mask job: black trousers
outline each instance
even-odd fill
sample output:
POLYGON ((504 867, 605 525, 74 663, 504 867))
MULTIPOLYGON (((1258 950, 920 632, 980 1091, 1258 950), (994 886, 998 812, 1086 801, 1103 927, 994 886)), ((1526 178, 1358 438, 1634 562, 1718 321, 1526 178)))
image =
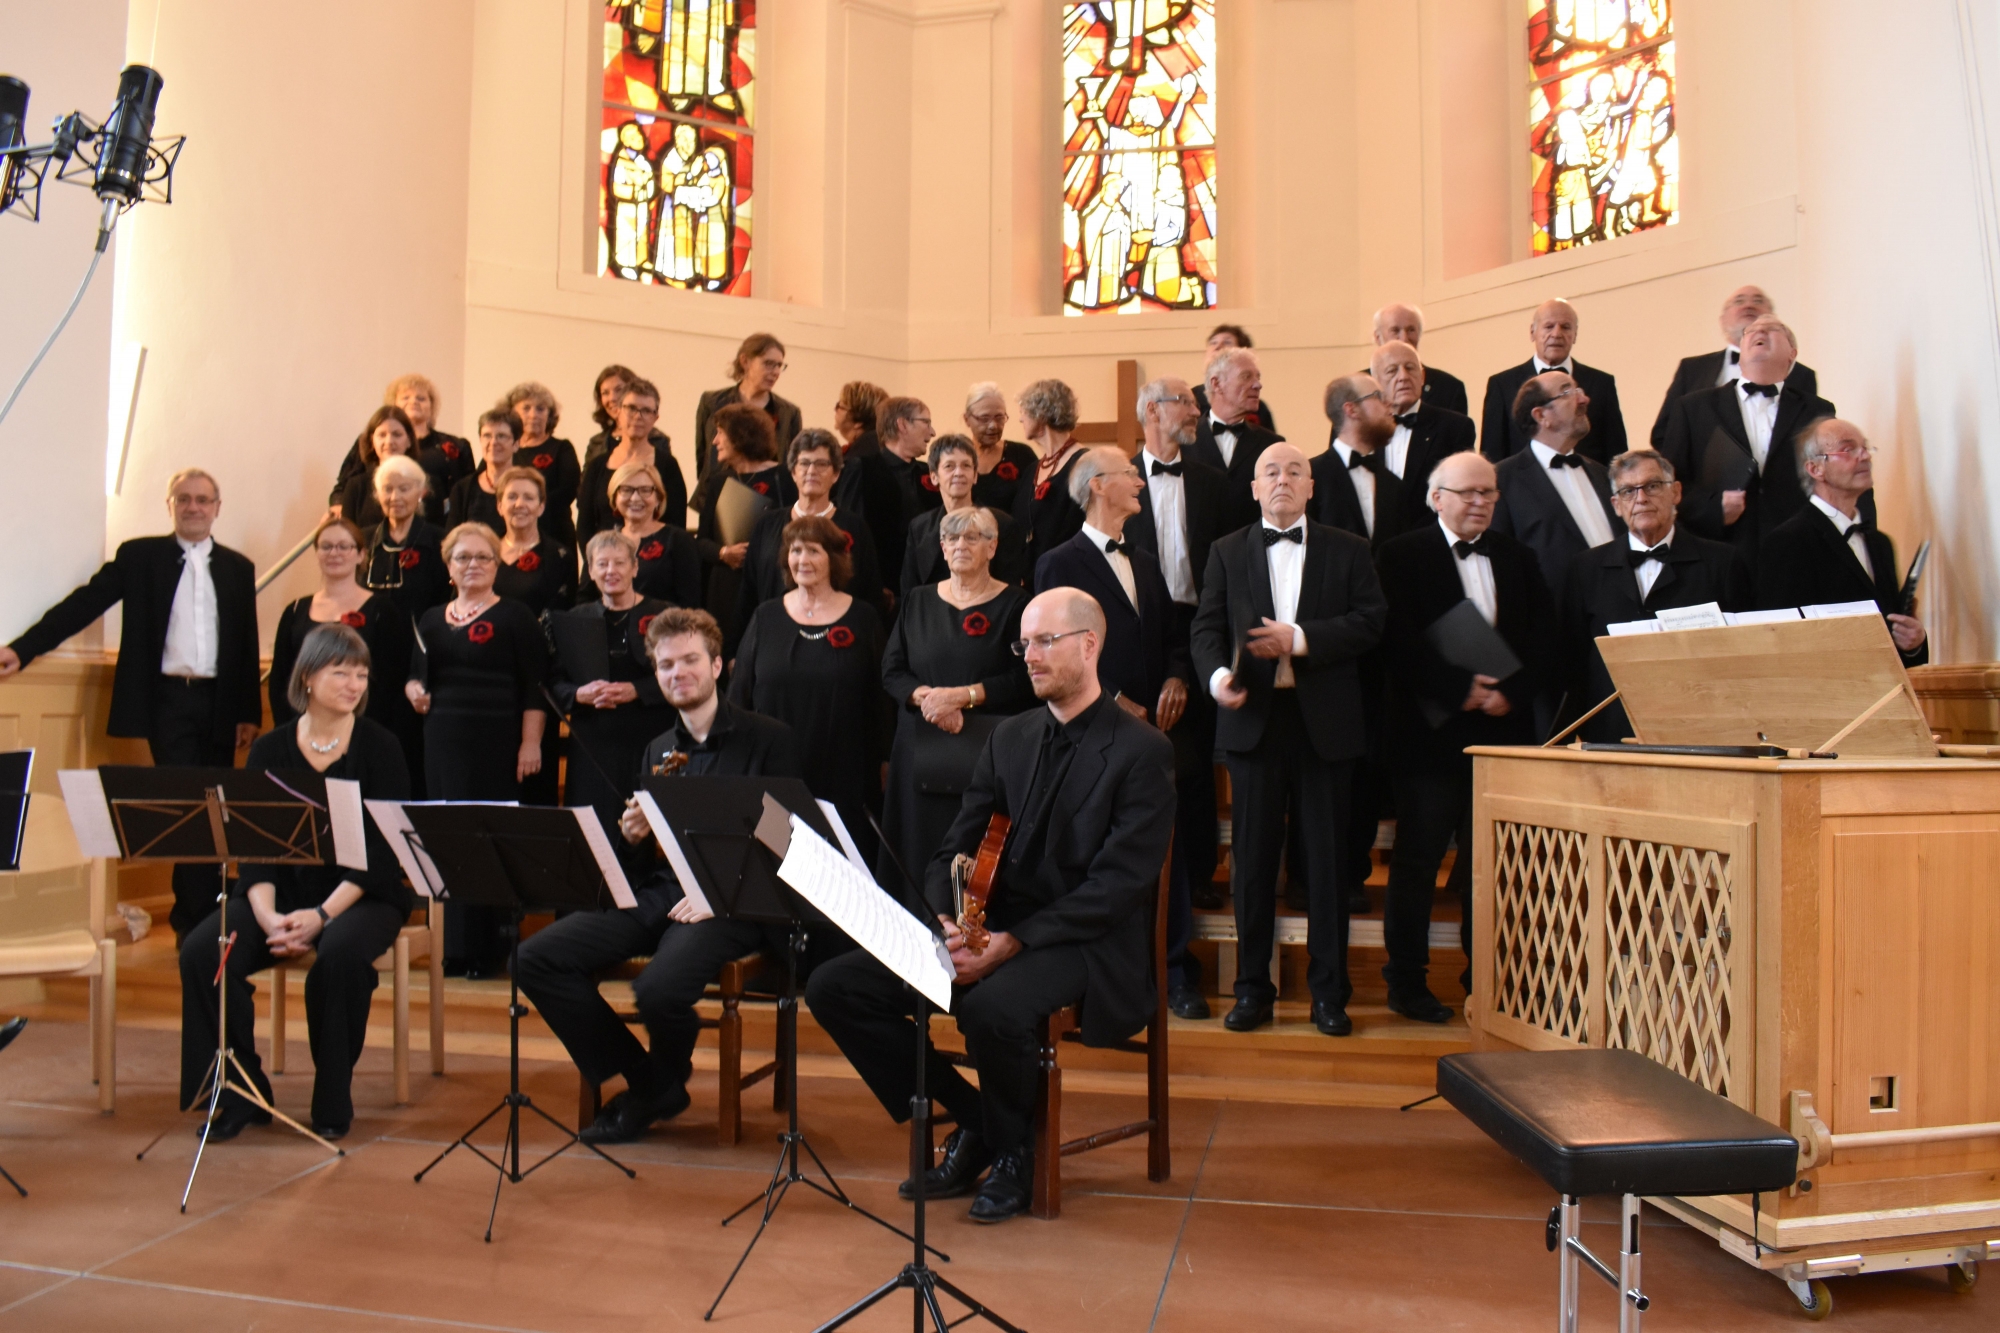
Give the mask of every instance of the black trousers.
POLYGON ((1295 825, 1303 846, 1308 897, 1308 984, 1313 1000, 1344 1008, 1353 993, 1346 962, 1348 919, 1340 851, 1345 840, 1354 760, 1326 761, 1313 749, 1293 690, 1276 690, 1259 745, 1252 751, 1226 753, 1232 788, 1233 894, 1239 953, 1236 998, 1265 1003, 1276 998, 1268 969, 1274 941, 1278 867, 1286 835, 1287 812, 1295 795, 1302 815, 1295 825))
POLYGON ((1462 914, 1461 940, 1468 964, 1461 979, 1470 987, 1472 831, 1472 760, 1469 755, 1453 754, 1426 763, 1403 766, 1395 775, 1398 818, 1387 893, 1384 930, 1389 961, 1383 973, 1393 995, 1425 990, 1429 957, 1429 928, 1437 871, 1454 836, 1459 850, 1447 888, 1458 896, 1462 914))
POLYGON ((726 962, 773 942, 762 925, 716 918, 688 924, 669 921, 664 895, 641 893, 638 908, 569 913, 521 944, 519 960, 519 987, 564 1045, 583 1077, 598 1084, 622 1075, 630 1086, 659 1090, 686 1084, 700 1030, 696 1004, 726 962), (647 953, 652 956, 633 987, 636 1006, 646 1026, 650 1045, 643 1045, 598 991, 598 977, 613 966, 647 953))
MULTIPOLYGON (((1079 946, 1061 945, 1021 952, 974 986, 954 990, 953 1012, 980 1080, 977 1087, 933 1048, 928 1050, 924 1076, 929 1097, 999 1152, 1030 1147, 1040 1073, 1036 1031, 1040 1019, 1084 998, 1086 964, 1079 946)), ((917 997, 881 963, 857 948, 815 969, 805 993, 814 1018, 833 1038, 897 1124, 909 1120, 915 1090, 912 1051, 917 1037, 914 1017, 917 997)))
MULTIPOLYGON (((315 1125, 345 1125, 352 1121, 351 1073, 364 1048, 371 997, 379 980, 374 962, 392 947, 407 915, 380 899, 364 897, 328 923, 316 942, 315 957, 305 982, 305 1011, 314 1070, 311 1119, 315 1125)), ((179 956, 183 995, 181 1034, 181 1104, 190 1108, 204 1092, 203 1083, 217 1048, 218 999, 215 978, 218 966, 217 913, 213 909, 188 933, 179 956)), ((247 900, 238 896, 228 903, 228 929, 237 937, 228 959, 229 1044, 258 1090, 269 1100, 272 1091, 255 1048, 252 975, 277 962, 247 900)))
MULTIPOLYGON (((1195 886, 1211 882, 1217 857, 1216 792, 1214 773, 1215 704, 1204 688, 1194 685, 1189 688, 1186 710, 1168 736, 1174 747, 1177 806, 1169 893, 1167 959, 1170 988, 1199 988, 1203 969, 1189 948, 1193 930, 1193 898, 1195 886)), ((1194 608, 1176 603, 1174 624, 1178 642, 1187 642, 1194 608)))
MULTIPOLYGON (((201 680, 161 675, 156 682, 147 742, 155 766, 234 767, 234 726, 216 722, 216 682, 211 679, 201 680)), ((172 869, 174 904, 168 920, 178 939, 187 935, 196 924, 214 912, 219 881, 215 866, 182 863, 172 869)))

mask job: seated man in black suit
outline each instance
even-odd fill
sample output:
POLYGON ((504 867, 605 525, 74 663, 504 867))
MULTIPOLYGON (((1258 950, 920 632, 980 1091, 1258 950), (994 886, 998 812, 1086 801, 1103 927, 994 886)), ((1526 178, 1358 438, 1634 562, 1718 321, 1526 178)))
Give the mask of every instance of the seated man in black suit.
MULTIPOLYGON (((1750 609, 1752 594, 1748 570, 1733 547, 1675 527, 1680 488, 1670 462, 1652 450, 1634 450, 1614 458, 1609 468, 1613 505, 1627 529, 1626 540, 1607 543, 1573 557, 1561 599, 1561 684, 1568 696, 1558 727, 1588 711, 1615 690, 1594 640, 1607 634, 1607 625, 1651 619, 1662 609, 1717 603, 1725 612, 1750 609)), ((1614 743, 1633 733, 1622 704, 1613 704, 1582 727, 1584 740, 1614 743)))
MULTIPOLYGON (((114 737, 145 737, 155 765, 231 767, 235 752, 254 740, 263 714, 254 568, 250 559, 214 541, 211 532, 221 506, 218 484, 206 471, 189 468, 171 477, 166 498, 174 534, 126 540, 86 585, 70 593, 0 652, 0 680, 9 677, 90 625, 114 605, 123 604, 121 647, 115 670, 107 732, 114 737)), ((178 941, 213 910, 217 879, 211 866, 176 865, 170 923, 178 941)))
POLYGON ((1402 429, 1376 379, 1365 373, 1335 379, 1327 386, 1323 403, 1335 434, 1328 450, 1310 460, 1313 491, 1307 514, 1316 522, 1338 527, 1376 546, 1401 532, 1405 519, 1403 484, 1398 475, 1385 465, 1383 450, 1402 429))
POLYGON ((1401 480, 1402 510, 1395 532, 1429 523, 1433 519, 1425 497, 1425 482, 1436 463, 1448 455, 1475 447, 1475 426, 1461 413, 1429 404, 1421 396, 1429 375, 1413 345, 1391 341, 1377 348, 1371 362, 1371 373, 1394 420, 1394 431, 1381 450, 1386 470, 1401 480))
MULTIPOLYGON (((1162 733, 1115 706, 1101 688, 1096 664, 1107 623, 1093 599, 1075 588, 1060 588, 1035 596, 1020 619, 1027 667, 1040 707, 1006 719, 988 740, 951 830, 923 875, 924 906, 942 921, 957 974, 952 1010, 979 1077, 977 1088, 933 1050, 925 1067, 928 1094, 958 1121, 940 1164, 926 1174, 925 1193, 933 1199, 965 1194, 992 1167, 970 1209, 973 1221, 998 1222, 1025 1211, 1032 1194, 1034 1109, 1039 1077, 1036 1031, 1040 1018, 1080 1002, 1084 1043, 1103 1047, 1130 1038, 1148 1023, 1156 1006, 1149 922, 1174 818, 1172 747, 1162 733), (970 952, 956 926, 950 868, 955 856, 975 853, 995 813, 1011 819, 1000 871, 986 908, 991 940, 980 953, 970 952)), ((811 1010, 898 1124, 908 1120, 914 1083, 909 1052, 915 1033, 907 987, 873 957, 856 949, 817 968, 806 989, 811 1010)))
MULTIPOLYGON (((1677 368, 1650 433, 1651 446, 1656 452, 1662 448, 1673 403, 1689 394, 1727 385, 1740 377, 1741 338, 1747 326, 1761 317, 1775 315, 1775 306, 1767 294, 1756 285, 1746 285, 1729 294, 1718 320, 1726 345, 1722 350, 1683 358, 1677 368)), ((1817 395, 1816 372, 1802 364, 1795 364, 1786 380, 1808 398, 1817 395)))
POLYGON ((1905 667, 1923 665, 1929 660, 1926 630, 1921 622, 1903 611, 1894 542, 1867 519, 1861 502, 1872 486, 1872 447, 1854 424, 1828 416, 1809 425, 1795 437, 1797 468, 1810 490, 1807 502, 1798 514, 1771 530, 1756 568, 1758 604, 1772 609, 1873 600, 1883 613, 1905 667))
POLYGON ((1281 443, 1267 447, 1258 462, 1255 486, 1261 521, 1220 539, 1213 545, 1192 635, 1196 672, 1218 704, 1217 752, 1231 770, 1233 889, 1239 952, 1236 1003, 1224 1022, 1232 1031, 1249 1031, 1271 1020, 1275 995, 1270 972, 1275 924, 1277 870, 1291 793, 1299 793, 1308 902, 1308 978, 1314 1023, 1326 1035, 1346 1036, 1353 1028, 1345 1007, 1353 992, 1346 964, 1347 903, 1340 886, 1353 764, 1366 750, 1365 704, 1356 663, 1380 638, 1385 608, 1365 540, 1304 518, 1312 487, 1308 462, 1295 447, 1281 443))
POLYGON ((1771 531, 1805 507, 1805 494, 1790 441, 1809 421, 1836 413, 1833 403, 1805 393, 1788 378, 1797 354, 1793 332, 1775 317, 1762 317, 1748 325, 1742 335, 1741 377, 1728 385, 1691 393, 1673 404, 1661 453, 1671 461, 1684 485, 1679 522, 1702 535, 1734 544, 1754 574, 1761 544, 1771 531))
POLYGON ((1532 743, 1534 736, 1529 707, 1540 691, 1554 617, 1534 557, 1523 545, 1490 528, 1498 491, 1492 464, 1477 454, 1463 453, 1442 461, 1429 480, 1438 521, 1388 542, 1377 555, 1390 614, 1385 639, 1398 819, 1384 922, 1390 1009, 1418 1021, 1445 1023, 1451 1012, 1427 987, 1430 916, 1438 869, 1454 835, 1459 849, 1448 886, 1459 896, 1467 969, 1461 979, 1470 989, 1473 764, 1464 747, 1532 743), (1524 665, 1505 679, 1470 672, 1445 661, 1426 635, 1433 623, 1468 599, 1524 665))
POLYGON ((1522 383, 1553 370, 1563 371, 1579 385, 1595 405, 1593 412, 1596 425, 1581 451, 1601 464, 1627 448, 1627 438, 1613 375, 1575 361, 1571 355, 1580 327, 1577 312, 1566 300, 1552 299, 1539 305, 1531 318, 1530 335, 1534 350, 1528 361, 1489 377, 1483 405, 1479 439, 1480 449, 1496 463, 1526 449, 1531 438, 1511 410, 1522 383))
MULTIPOLYGON (((1394 342, 1406 343, 1413 350, 1420 349, 1424 328, 1422 310, 1412 305, 1395 302, 1375 312, 1372 325, 1373 342, 1379 348, 1394 342)), ((1425 364, 1422 379, 1422 401, 1424 405, 1464 415, 1469 415, 1467 392, 1463 381, 1448 372, 1425 364)))
MULTIPOLYGON (((1210 410, 1206 386, 1207 371, 1216 357, 1226 350, 1235 349, 1251 350, 1255 346, 1248 331, 1238 324, 1217 324, 1205 341, 1205 359, 1203 380, 1194 386, 1192 392, 1200 413, 1205 414, 1210 410)), ((1275 435, 1275 422, 1268 405, 1260 399, 1254 412, 1257 423, 1275 435)))
POLYGON ((1601 464, 1582 455, 1580 445, 1595 433, 1596 404, 1569 375, 1553 371, 1523 383, 1515 403, 1516 429, 1530 441, 1527 448, 1501 462, 1495 470, 1501 495, 1490 519, 1493 529, 1521 542, 1535 554, 1552 600, 1560 593, 1571 560, 1580 552, 1612 541, 1622 529, 1611 504, 1608 474, 1601 464))
POLYGON ((1257 423, 1255 412, 1261 398, 1261 375, 1255 355, 1246 349, 1224 349, 1210 362, 1207 372, 1208 409, 1197 425, 1196 440, 1190 451, 1194 458, 1226 474, 1224 531, 1232 531, 1257 521, 1258 505, 1252 494, 1252 481, 1261 452, 1283 438, 1257 423))
MULTIPOLYGON (((763 945, 783 945, 764 925, 715 917, 684 896, 635 800, 628 800, 618 829, 653 873, 635 885, 635 908, 572 912, 520 945, 518 985, 572 1057, 584 1079, 595 1085, 621 1075, 627 1085, 579 1135, 587 1143, 623 1143, 642 1137, 653 1123, 679 1115, 691 1102, 686 1086, 700 1027, 695 1005, 725 963, 763 945), (649 953, 652 957, 633 985, 633 997, 649 1033, 644 1047, 598 990, 598 977, 612 966, 649 953)), ((686 756, 685 776, 802 776, 795 735, 786 723, 734 706, 716 688, 723 669, 721 626, 705 610, 671 607, 655 615, 645 637, 662 693, 679 713, 675 726, 648 743, 641 772, 623 776, 635 791, 644 774, 659 772, 669 753, 686 756)))

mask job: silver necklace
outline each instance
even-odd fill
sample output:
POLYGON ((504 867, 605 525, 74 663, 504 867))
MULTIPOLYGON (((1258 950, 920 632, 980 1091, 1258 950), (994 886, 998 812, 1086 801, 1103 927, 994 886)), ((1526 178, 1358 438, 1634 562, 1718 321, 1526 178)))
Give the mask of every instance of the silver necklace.
POLYGON ((337 736, 323 744, 313 740, 309 737, 305 737, 307 745, 314 753, 324 755, 332 752, 342 744, 342 739, 337 736))

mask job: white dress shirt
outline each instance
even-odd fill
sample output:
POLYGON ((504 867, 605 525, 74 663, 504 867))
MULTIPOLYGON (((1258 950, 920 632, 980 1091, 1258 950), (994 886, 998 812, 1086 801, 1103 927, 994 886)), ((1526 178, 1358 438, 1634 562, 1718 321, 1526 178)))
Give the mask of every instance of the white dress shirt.
MULTIPOLYGON (((1457 558, 1454 551, 1454 560, 1464 594, 1471 600, 1489 625, 1497 625, 1497 594, 1490 558, 1482 552, 1476 551, 1462 559, 1457 558)), ((1438 523, 1449 544, 1463 540, 1447 526, 1441 517, 1438 523)))
POLYGON ((1108 543, 1114 540, 1107 534, 1086 523, 1081 530, 1082 535, 1106 561, 1135 611, 1137 607, 1136 583, 1130 558, 1123 552, 1113 552, 1106 549, 1108 543))
MULTIPOLYGON (((1306 654, 1307 646, 1303 632, 1295 622, 1302 583, 1305 548, 1301 542, 1279 541, 1263 547, 1272 591, 1273 619, 1292 628, 1292 652, 1278 659, 1274 681, 1274 688, 1293 688, 1297 684, 1291 657, 1306 654)), ((1233 674, 1227 665, 1211 673, 1210 694, 1219 699, 1221 683, 1233 674)), ((1263 541, 1263 533, 1270 525, 1261 521, 1251 529, 1250 540, 1260 545, 1263 541)), ((1303 517, 1284 530, 1300 529, 1303 535, 1306 525, 1303 517)))
POLYGON ((1847 532, 1851 529, 1855 529, 1846 543, 1872 582, 1875 575, 1863 533, 1857 526, 1860 521, 1858 516, 1851 518, 1845 515, 1819 495, 1815 494, 1810 497, 1810 503, 1822 512, 1834 525, 1837 532, 1847 532))
POLYGON ((1186 499, 1182 476, 1152 473, 1152 460, 1169 463, 1146 449, 1141 455, 1140 462, 1149 495, 1158 556, 1171 598, 1175 603, 1192 606, 1198 602, 1187 535, 1186 499))
MULTIPOLYGON (((1641 602, 1648 598, 1664 569, 1664 561, 1654 560, 1639 565, 1633 570, 1641 602)), ((1663 556, 1673 541, 1674 531, 1671 527, 1666 535, 1651 549, 1635 534, 1628 532, 1628 546, 1631 551, 1642 551, 1650 549, 1662 550, 1663 556)))
POLYGON ((1234 451, 1237 441, 1235 433, 1242 425, 1247 425, 1247 421, 1233 425, 1223 422, 1211 411, 1209 422, 1212 436, 1226 469, 1232 464, 1234 451))
MULTIPOLYGON (((1367 534, 1371 539, 1375 529, 1375 506, 1376 476, 1367 466, 1355 468, 1350 465, 1355 451, 1345 444, 1336 439, 1334 445, 1341 463, 1354 487, 1359 500, 1367 534)), ((1407 431, 1399 426, 1405 437, 1405 448, 1407 448, 1407 431)))
POLYGON ((219 634, 217 600, 209 563, 215 545, 211 536, 198 544, 176 539, 184 554, 180 578, 173 598, 160 665, 161 673, 172 676, 213 679, 217 673, 219 634))
POLYGON ((1778 395, 1751 394, 1744 387, 1744 381, 1738 379, 1736 386, 1747 438, 1760 474, 1765 467, 1778 410, 1778 395))
POLYGON ((1740 380, 1740 349, 1734 344, 1725 349, 1715 383, 1716 388, 1740 380))
POLYGON ((1558 454, 1554 449, 1537 440, 1531 442, 1531 449, 1567 508, 1589 547, 1600 546, 1612 540, 1614 535, 1602 502, 1592 486, 1584 467, 1553 466, 1551 462, 1558 454))
MULTIPOLYGON (((1408 456, 1414 433, 1409 427, 1399 423, 1382 451, 1385 468, 1400 479, 1405 477, 1408 456)), ((1410 411, 1418 410, 1413 406, 1410 411)))
POLYGON ((1534 374, 1538 376, 1553 371, 1559 371, 1574 376, 1574 366, 1573 357, 1566 358, 1564 362, 1552 365, 1543 361, 1538 354, 1531 357, 1535 369, 1534 374))

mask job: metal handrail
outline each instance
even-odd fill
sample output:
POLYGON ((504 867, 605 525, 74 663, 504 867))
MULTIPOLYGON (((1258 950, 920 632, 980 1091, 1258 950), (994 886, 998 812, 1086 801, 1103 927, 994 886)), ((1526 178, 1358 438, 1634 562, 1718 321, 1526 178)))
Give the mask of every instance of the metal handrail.
POLYGON ((269 569, 258 576, 255 585, 255 591, 260 593, 273 583, 299 558, 314 545, 319 529, 318 525, 304 537, 269 569))

